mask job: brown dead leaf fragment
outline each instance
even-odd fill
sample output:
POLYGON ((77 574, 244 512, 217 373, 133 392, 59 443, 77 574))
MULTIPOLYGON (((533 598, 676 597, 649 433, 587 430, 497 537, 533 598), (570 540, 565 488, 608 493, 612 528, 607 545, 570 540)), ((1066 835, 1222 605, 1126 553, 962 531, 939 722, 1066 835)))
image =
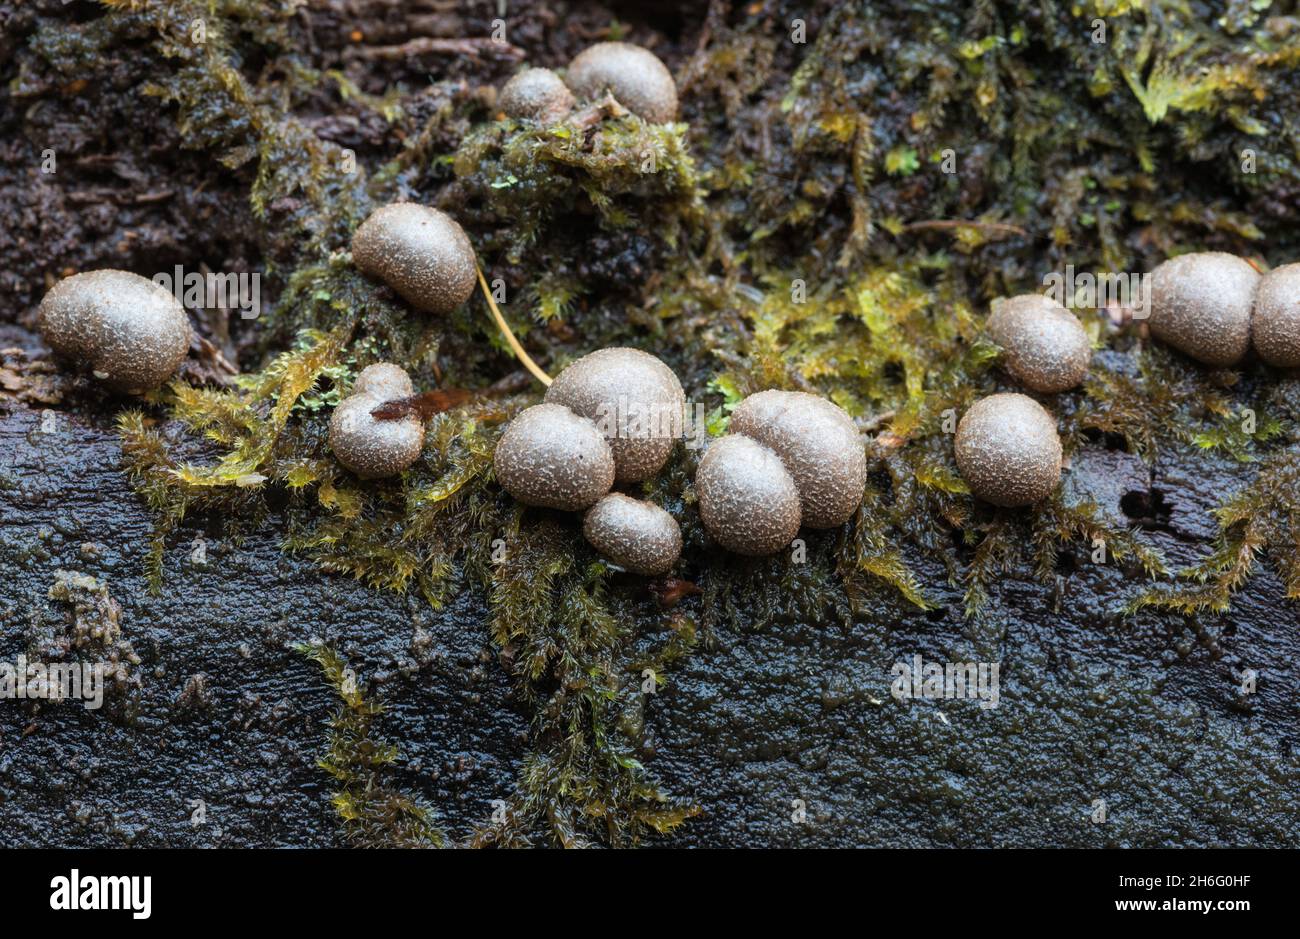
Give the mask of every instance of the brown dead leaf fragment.
POLYGON ((371 411, 371 416, 379 420, 398 420, 414 414, 426 422, 436 415, 459 405, 473 397, 473 393, 462 389, 443 389, 386 401, 371 411))
POLYGON ((661 581, 653 582, 649 585, 650 592, 656 599, 660 606, 666 609, 674 606, 688 595, 702 595, 702 589, 692 581, 673 577, 668 577, 661 581))

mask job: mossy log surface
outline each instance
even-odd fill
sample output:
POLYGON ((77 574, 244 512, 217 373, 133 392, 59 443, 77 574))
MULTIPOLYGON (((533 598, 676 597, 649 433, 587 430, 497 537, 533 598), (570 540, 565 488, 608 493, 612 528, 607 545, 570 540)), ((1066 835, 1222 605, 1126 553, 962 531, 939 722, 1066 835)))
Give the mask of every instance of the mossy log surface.
POLYGON ((1084 386, 1042 400, 1057 419, 1068 464, 1060 492, 1029 510, 998 512, 972 498, 952 461, 952 420, 982 395, 1013 389, 982 326, 993 298, 1042 289, 1048 271, 1142 272, 1184 250, 1225 250, 1272 267, 1300 258, 1294 215, 1300 190, 1300 20, 1292 3, 913 0, 510 4, 505 42, 492 41, 494 4, 262 0, 0 0, 0 661, 113 661, 104 708, 0 699, 0 845, 1299 845, 1300 378, 1255 362, 1212 372, 1151 341, 1125 304, 1076 302, 1096 353, 1084 386), (579 517, 519 508, 493 481, 491 456, 502 425, 541 396, 475 297, 445 319, 422 317, 350 263, 349 235, 373 207, 402 197, 440 207, 461 221, 521 343, 551 374, 596 347, 628 344, 663 357, 715 436, 743 396, 768 388, 821 392, 849 412, 869 438, 870 475, 859 513, 842 529, 803 533, 807 555, 747 561, 717 550, 700 526, 691 482, 698 452, 682 447, 642 492, 680 522, 685 550, 673 584, 611 571, 582 539, 579 517), (53 360, 34 332, 36 304, 52 283, 72 272, 112 266, 150 276, 175 269, 262 274, 260 316, 187 300, 197 339, 177 381, 144 398, 116 398, 53 360), (499 116, 494 92, 523 62, 560 69, 584 46, 601 39, 630 39, 660 54, 680 86, 680 123, 650 126, 607 99, 543 130, 499 116), (340 468, 326 444, 329 413, 365 365, 397 361, 420 389, 472 394, 431 421, 421 459, 399 479, 363 483, 340 468), (892 665, 924 661, 1000 663, 999 705, 891 698, 892 665))

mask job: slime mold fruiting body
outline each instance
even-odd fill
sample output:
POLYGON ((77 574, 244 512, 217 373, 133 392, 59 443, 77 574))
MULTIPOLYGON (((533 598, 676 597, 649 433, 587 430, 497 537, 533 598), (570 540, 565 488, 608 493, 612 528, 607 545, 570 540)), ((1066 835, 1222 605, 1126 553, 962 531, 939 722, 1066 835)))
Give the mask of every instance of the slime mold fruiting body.
POLYGON ((585 537, 605 557, 630 572, 650 576, 665 574, 676 562, 683 547, 680 527, 670 514, 658 506, 618 493, 610 493, 599 500, 585 515, 583 529, 585 537))
POLYGON ((560 404, 597 423, 607 438, 614 457, 617 483, 641 482, 657 474, 670 455, 676 438, 680 435, 685 403, 684 392, 675 374, 655 356, 632 348, 614 347, 596 351, 575 361, 557 376, 546 392, 545 401, 560 404))
POLYGON ((469 298, 476 280, 476 262, 472 245, 460 225, 445 213, 433 208, 409 202, 397 202, 378 208, 357 228, 352 240, 353 261, 360 270, 385 282, 417 309, 434 314, 449 313, 469 298))
POLYGON ((781 460, 798 488, 802 505, 802 524, 814 528, 836 527, 851 518, 861 503, 867 475, 865 452, 857 428, 847 413, 827 399, 803 392, 768 390, 749 396, 734 409, 729 427, 731 432, 745 435, 771 449, 781 460))
POLYGON ((1280 367, 1300 367, 1300 262, 1277 267, 1261 278, 1256 294, 1252 317, 1251 331, 1254 348, 1262 359, 1272 365, 1280 367))
POLYGON ((332 450, 340 463, 360 477, 368 479, 390 477, 405 470, 419 458, 423 448, 424 424, 417 415, 411 415, 395 420, 379 420, 370 412, 386 401, 411 395, 414 388, 408 374, 394 363, 376 363, 364 369, 358 377, 351 395, 341 401, 335 409, 330 421, 329 438, 332 450))
POLYGON ((528 505, 571 511, 585 510, 607 493, 613 485, 615 472, 613 455, 603 435, 591 421, 558 404, 544 403, 526 409, 513 419, 498 442, 494 457, 496 479, 514 498, 528 505))
POLYGON ((651 123, 665 123, 675 119, 678 105, 677 92, 673 77, 661 60, 646 48, 623 42, 600 42, 586 49, 572 60, 566 74, 567 84, 578 98, 589 100, 597 98, 607 90, 626 108, 651 123))
POLYGON ((57 283, 43 298, 38 315, 38 329, 55 352, 88 368, 94 376, 116 390, 138 393, 156 388, 173 375, 188 352, 191 333, 186 311, 171 293, 146 278, 127 271, 107 269, 73 275, 57 283))
POLYGON ((995 301, 987 325, 988 334, 1005 350, 1004 364, 1007 371, 1017 382, 1032 390, 1045 393, 1061 392, 1077 386, 1086 376, 1091 356, 1091 345, 1083 326, 1072 312, 1049 298, 1038 294, 1027 294, 995 301))
POLYGON ((1220 251, 1182 255, 1163 262, 1150 275, 1150 330, 1153 335, 1203 363, 1219 367, 1234 366, 1243 359, 1250 346, 1252 302, 1261 277, 1250 264, 1241 258, 1220 251))
POLYGON ((747 436, 732 433, 715 440, 700 461, 695 482, 701 520, 711 536, 724 547, 739 554, 754 556, 768 555, 789 544, 797 533, 801 519, 801 500, 795 481, 775 452, 747 436))
POLYGON ((1002 507, 1018 507, 1035 503, 1050 494, 1060 479, 1062 448, 1053 417, 1033 399, 1021 394, 1003 393, 981 399, 971 406, 958 424, 955 442, 956 460, 961 474, 977 497, 1002 507))
POLYGON ((526 67, 508 81, 499 94, 498 104, 508 116, 521 120, 530 120, 545 124, 550 124, 560 120, 569 113, 575 103, 573 94, 560 78, 549 69, 526 67))

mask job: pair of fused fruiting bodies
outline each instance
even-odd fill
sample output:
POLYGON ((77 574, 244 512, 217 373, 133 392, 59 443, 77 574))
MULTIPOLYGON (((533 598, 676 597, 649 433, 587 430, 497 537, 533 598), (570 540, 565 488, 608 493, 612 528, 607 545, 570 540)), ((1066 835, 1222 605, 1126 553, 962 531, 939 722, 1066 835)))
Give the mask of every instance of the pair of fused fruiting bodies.
POLYGON ((1161 263, 1149 276, 1149 327, 1152 334, 1200 362, 1220 368, 1238 365, 1252 346, 1260 358, 1270 365, 1287 368, 1300 366, 1300 263, 1286 264, 1262 275, 1246 260, 1221 251, 1184 254, 1161 263))
POLYGON ((547 124, 562 120, 574 107, 576 99, 593 100, 608 92, 625 108, 652 123, 664 123, 675 119, 678 105, 676 85, 668 69, 653 53, 643 47, 623 42, 602 42, 587 48, 572 60, 563 79, 549 69, 526 67, 508 81, 497 98, 501 109, 510 117, 547 124))
POLYGON ((801 526, 832 529, 849 520, 860 506, 866 482, 867 465, 862 439, 851 417, 829 400, 809 393, 769 390, 746 397, 732 413, 727 434, 711 444, 699 464, 694 484, 702 522, 712 537, 731 552, 754 556, 768 555, 791 543, 801 526))

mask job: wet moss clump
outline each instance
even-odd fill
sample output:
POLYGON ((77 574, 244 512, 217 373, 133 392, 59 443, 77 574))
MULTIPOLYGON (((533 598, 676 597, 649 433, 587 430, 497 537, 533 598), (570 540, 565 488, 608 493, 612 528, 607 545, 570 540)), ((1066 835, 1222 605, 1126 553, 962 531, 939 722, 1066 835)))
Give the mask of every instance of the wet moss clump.
POLYGON ((326 753, 318 763, 339 786, 330 799, 342 822, 349 841, 357 847, 445 847, 447 837, 435 822, 432 810, 411 796, 384 782, 384 770, 399 759, 398 746, 375 736, 374 723, 383 710, 382 704, 361 692, 355 674, 335 649, 320 643, 300 643, 296 650, 316 662, 322 669, 325 679, 341 700, 339 711, 331 721, 326 753))
MULTIPOLYGON (((956 420, 976 398, 1008 389, 982 325, 991 299, 1039 289, 1049 271, 1146 271, 1179 250, 1225 250, 1277 265, 1300 254, 1287 206, 1300 190, 1300 169, 1290 148, 1267 145, 1295 127, 1300 33, 1292 17, 1229 2, 1205 20, 1178 3, 988 3, 758 4, 709 10, 699 44, 667 56, 681 89, 681 123, 654 127, 604 101, 544 128, 496 118, 490 68, 457 95, 438 84, 436 107, 410 87, 359 87, 355 76, 318 70, 301 54, 293 4, 117 2, 86 23, 37 29, 14 92, 35 100, 123 46, 140 56, 135 93, 159 102, 185 142, 246 190, 274 304, 256 331, 245 373, 229 385, 176 381, 120 416, 125 467, 159 520, 148 566, 160 585, 168 543, 186 521, 212 517, 236 537, 276 515, 287 522, 286 548, 383 589, 416 589, 434 606, 465 588, 490 599, 489 633, 533 713, 532 746, 504 824, 483 824, 475 843, 628 843, 670 831, 692 814, 691 802, 662 794, 643 762, 644 681, 659 685, 721 622, 758 630, 777 620, 851 624, 898 603, 930 609, 938 589, 916 572, 939 569, 978 617, 1003 570, 1059 577, 1062 558, 1103 544, 1130 577, 1116 609, 1222 610, 1266 557, 1299 596, 1297 385, 1290 375, 1250 363, 1235 371, 1209 371, 1155 344, 1113 303, 1080 316, 1097 350, 1084 387, 1041 399, 1057 419, 1067 461, 1101 446, 1125 448, 1157 468, 1163 452, 1194 452, 1238 465, 1243 485, 1220 506, 1218 543, 1191 569, 1172 574, 1153 541, 1065 487, 1028 511, 998 511, 972 498, 951 457, 956 420), (800 550, 754 561, 717 555, 700 529, 692 484, 696 453, 682 449, 642 493, 671 512, 684 531, 683 571, 699 591, 665 607, 643 581, 610 573, 567 519, 514 505, 492 481, 492 453, 503 423, 537 399, 475 297, 443 322, 429 322, 353 269, 345 250, 354 227, 374 205, 412 196, 450 212, 468 231, 484 275, 532 356, 552 370, 602 345, 637 345, 667 360, 717 435, 742 397, 770 387, 819 393, 843 407, 871 437, 869 481, 855 519, 838 530, 803 533, 800 550), (364 484, 338 467, 325 445, 329 412, 363 367, 381 359, 402 365, 420 390, 452 388, 474 395, 430 422, 422 458, 399 478, 364 484), (313 132, 302 111, 325 100, 394 129, 381 156, 358 163, 313 132)), ((420 828, 405 811, 371 817, 365 840, 420 828)), ((353 792, 369 771, 337 778, 353 792)))
POLYGON ((524 763, 519 794, 511 801, 505 824, 481 830, 476 843, 521 846, 541 824, 563 846, 581 846, 593 840, 619 846, 653 833, 667 833, 698 811, 688 802, 668 797, 655 786, 637 757, 646 702, 670 673, 672 662, 695 646, 695 624, 678 617, 656 630, 667 638, 642 646, 633 631, 628 600, 612 595, 606 566, 575 550, 575 532, 550 520, 524 528, 517 512, 505 534, 506 554, 498 560, 490 597, 493 613, 490 631, 534 712, 535 751, 524 763))
MULTIPOLYGON (((505 293, 505 314, 516 334, 553 347, 561 357, 617 343, 624 332, 618 321, 618 304, 638 301, 634 288, 705 235, 699 182, 683 125, 647 123, 606 98, 546 127, 511 120, 483 123, 469 133, 449 160, 456 184, 477 221, 479 261, 505 293)), ((504 350, 500 336, 490 336, 493 343, 504 350)))
POLYGON ((1197 435, 1194 441, 1200 448, 1221 450, 1253 472, 1253 478, 1243 487, 1227 495, 1214 512, 1219 531, 1208 555, 1180 572, 1177 581, 1142 592, 1127 605, 1130 612, 1149 607, 1189 614, 1228 609, 1233 594, 1245 587, 1264 556, 1281 576, 1287 599, 1300 599, 1300 521, 1296 507, 1300 505, 1300 436, 1296 435, 1300 416, 1300 381, 1270 374, 1268 383, 1260 388, 1262 402, 1247 399, 1245 406, 1225 406, 1217 427, 1197 435))

